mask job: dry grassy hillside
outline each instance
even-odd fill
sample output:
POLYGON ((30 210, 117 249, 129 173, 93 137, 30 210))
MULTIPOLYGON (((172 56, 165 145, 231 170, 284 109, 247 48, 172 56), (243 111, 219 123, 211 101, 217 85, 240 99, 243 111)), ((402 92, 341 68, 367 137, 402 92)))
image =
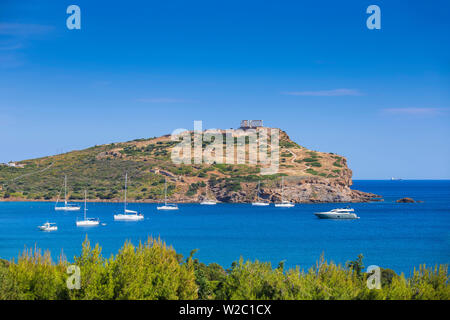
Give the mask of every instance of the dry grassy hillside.
MULTIPOLYGON (((90 200, 121 201, 124 174, 127 170, 130 179, 129 184, 129 200, 154 202, 162 199, 165 178, 168 182, 168 193, 172 201, 193 202, 201 200, 206 196, 222 201, 239 202, 251 201, 255 196, 256 184, 261 181, 262 197, 277 202, 280 198, 280 176, 286 176, 285 182, 286 186, 285 197, 295 202, 328 201, 368 201, 372 196, 350 190, 352 172, 347 166, 345 157, 333 154, 309 150, 293 142, 284 131, 280 131, 280 166, 277 174, 267 175, 260 175, 261 165, 239 164, 207 164, 175 165, 171 159, 172 148, 179 142, 172 141, 170 135, 146 139, 139 139, 122 143, 114 143, 37 159, 20 161, 24 168, 0 167, 0 198, 7 200, 55 200, 61 191, 64 174, 68 177, 69 195, 72 200, 83 199, 83 189, 87 189, 90 200)), ((240 142, 235 136, 232 144, 236 147, 240 142)), ((203 142, 203 151, 209 143, 203 142)), ((245 155, 248 161, 248 144, 245 155)))

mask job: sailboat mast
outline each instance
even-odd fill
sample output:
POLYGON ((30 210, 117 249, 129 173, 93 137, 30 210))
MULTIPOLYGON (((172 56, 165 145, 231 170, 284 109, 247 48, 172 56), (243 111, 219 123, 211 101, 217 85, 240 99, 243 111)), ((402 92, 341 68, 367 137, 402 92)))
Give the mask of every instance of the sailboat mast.
POLYGON ((86 209, 87 211, 86 206, 87 192, 87 190, 85 190, 85 194, 84 209, 84 220, 86 220, 86 209))
POLYGON ((65 195, 65 206, 67 206, 67 176, 65 175, 64 183, 65 195))
POLYGON ((55 205, 55 209, 57 207, 61 193, 62 189, 59 190, 61 191, 59 191, 57 199, 55 205))
POLYGON ((127 196, 127 174, 126 172, 125 180, 125 184, 124 199, 124 212, 126 212, 126 208, 127 196))
POLYGON ((165 177, 165 205, 167 205, 167 180, 165 177))
POLYGON ((258 181, 258 187, 257 196, 257 200, 261 199, 260 198, 259 193, 260 195, 260 181, 258 181))

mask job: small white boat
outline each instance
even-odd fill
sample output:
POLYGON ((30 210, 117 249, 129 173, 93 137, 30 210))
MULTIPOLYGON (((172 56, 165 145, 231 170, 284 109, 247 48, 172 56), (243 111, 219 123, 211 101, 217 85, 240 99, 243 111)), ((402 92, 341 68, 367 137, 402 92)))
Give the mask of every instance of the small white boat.
POLYGON ((217 203, 216 201, 207 199, 203 201, 199 204, 204 205, 216 205, 217 203))
POLYGON ((58 228, 57 227, 56 223, 53 223, 47 222, 42 225, 43 226, 38 226, 38 228, 42 231, 57 231, 58 228))
POLYGON ((66 204, 65 206, 61 207, 55 207, 55 210, 58 211, 79 211, 80 209, 80 207, 76 205, 66 204))
POLYGON ((100 223, 98 218, 87 218, 86 215, 87 208, 86 203, 87 196, 87 192, 85 189, 85 193, 84 212, 84 220, 76 221, 76 225, 79 227, 80 226, 96 226, 100 223))
POLYGON ((126 209, 127 204, 126 200, 127 190, 127 174, 126 172, 125 179, 124 200, 124 213, 120 214, 115 214, 114 216, 114 220, 121 221, 136 221, 143 220, 144 216, 136 211, 126 209))
POLYGON ((290 208, 295 206, 295 204, 289 201, 284 200, 284 177, 282 177, 282 191, 281 193, 282 199, 281 203, 277 203, 276 202, 275 207, 290 208))
POLYGON ((99 224, 99 220, 96 218, 85 218, 85 219, 80 221, 76 221, 76 224, 78 227, 83 226, 98 226, 99 224))
POLYGON ((270 204, 270 202, 266 202, 262 201, 261 200, 259 196, 260 192, 260 182, 258 182, 258 189, 257 193, 256 200, 255 202, 252 202, 252 206, 269 206, 270 204))
POLYGON ((206 190, 206 194, 207 198, 201 202, 199 203, 202 205, 216 205, 218 201, 210 199, 208 196, 208 187, 206 190))
POLYGON ((268 202, 252 202, 252 206, 268 206, 271 204, 268 202))
POLYGON ((177 210, 179 209, 177 205, 175 204, 166 204, 162 206, 159 206, 158 205, 157 210, 177 210))
POLYGON ((64 187, 65 197, 64 206, 58 206, 59 198, 59 194, 55 205, 55 210, 58 211, 77 211, 81 209, 81 207, 77 205, 71 204, 68 203, 67 198, 67 177, 65 174, 64 181, 64 187))
POLYGON ((290 208, 295 206, 295 204, 288 201, 283 201, 280 203, 276 203, 275 206, 276 207, 290 208))
POLYGON ((179 209, 177 205, 178 204, 168 204, 167 201, 167 182, 165 178, 165 200, 164 205, 160 206, 157 206, 157 210, 177 210, 179 209))
POLYGON ((122 214, 118 214, 114 215, 114 220, 119 221, 136 221, 143 220, 144 218, 144 216, 136 211, 128 210, 124 210, 126 211, 122 214))
POLYGON ((359 217, 354 213, 354 209, 348 208, 342 208, 338 209, 334 209, 327 212, 322 212, 314 213, 318 218, 323 219, 359 219, 359 217))

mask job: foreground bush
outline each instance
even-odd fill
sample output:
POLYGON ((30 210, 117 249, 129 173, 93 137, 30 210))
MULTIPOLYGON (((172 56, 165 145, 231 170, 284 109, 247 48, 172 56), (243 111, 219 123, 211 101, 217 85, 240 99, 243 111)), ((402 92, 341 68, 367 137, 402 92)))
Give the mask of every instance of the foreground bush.
POLYGON ((270 263, 244 261, 242 258, 227 270, 216 264, 206 265, 193 258, 195 251, 185 260, 171 248, 160 240, 149 238, 146 243, 135 246, 127 241, 116 255, 106 259, 101 255, 101 248, 97 245, 92 248, 87 238, 83 245, 81 255, 74 258, 74 264, 80 268, 80 289, 69 290, 66 283, 69 276, 66 272, 69 264, 62 256, 56 265, 51 260, 49 251, 43 254, 37 249, 25 251, 15 262, 0 261, 0 299, 177 299, 324 299, 429 299, 450 300, 448 267, 443 265, 429 268, 422 266, 407 279, 403 274, 399 275, 389 269, 383 269, 381 275, 381 289, 368 289, 366 284, 368 275, 363 272, 363 258, 361 254, 357 260, 348 262, 345 267, 327 262, 322 257, 318 263, 306 272, 298 268, 285 270, 282 262, 277 268, 272 268, 270 263))
POLYGON ((163 242, 149 238, 147 242, 136 247, 127 241, 117 255, 108 259, 102 258, 101 249, 97 244, 93 249, 87 239, 83 244, 81 255, 74 258, 74 264, 80 268, 80 289, 69 290, 66 283, 69 276, 66 271, 69 264, 62 256, 56 265, 51 262, 50 253, 46 252, 42 255, 40 250, 26 251, 19 257, 18 261, 9 263, 5 262, 0 267, 0 299, 197 299, 197 293, 193 265, 191 261, 180 263, 180 257, 172 247, 166 246, 163 242))

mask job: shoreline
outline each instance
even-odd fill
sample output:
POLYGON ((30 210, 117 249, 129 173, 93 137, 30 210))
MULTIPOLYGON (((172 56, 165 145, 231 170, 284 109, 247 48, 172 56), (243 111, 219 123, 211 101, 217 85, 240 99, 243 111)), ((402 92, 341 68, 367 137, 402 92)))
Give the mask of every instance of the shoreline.
MULTIPOLYGON (((332 204, 355 203, 373 203, 384 202, 383 198, 376 198, 369 201, 342 201, 338 202, 316 201, 293 202, 291 203, 300 204, 332 204)), ((0 199, 0 203, 15 202, 56 202, 55 200, 35 199, 30 199, 15 198, 11 199, 0 199)), ((110 200, 92 199, 85 202, 92 203, 123 203, 123 200, 110 200)), ((165 201, 135 200, 127 200, 127 203, 134 203, 157 204, 161 204, 165 201)), ((201 201, 172 201, 168 200, 167 203, 186 204, 200 204, 201 201)), ((217 204, 251 204, 251 202, 221 202, 217 201, 217 204)), ((67 202, 74 203, 84 203, 84 200, 71 200, 67 202)), ((275 203, 274 201, 270 203, 275 203)))

